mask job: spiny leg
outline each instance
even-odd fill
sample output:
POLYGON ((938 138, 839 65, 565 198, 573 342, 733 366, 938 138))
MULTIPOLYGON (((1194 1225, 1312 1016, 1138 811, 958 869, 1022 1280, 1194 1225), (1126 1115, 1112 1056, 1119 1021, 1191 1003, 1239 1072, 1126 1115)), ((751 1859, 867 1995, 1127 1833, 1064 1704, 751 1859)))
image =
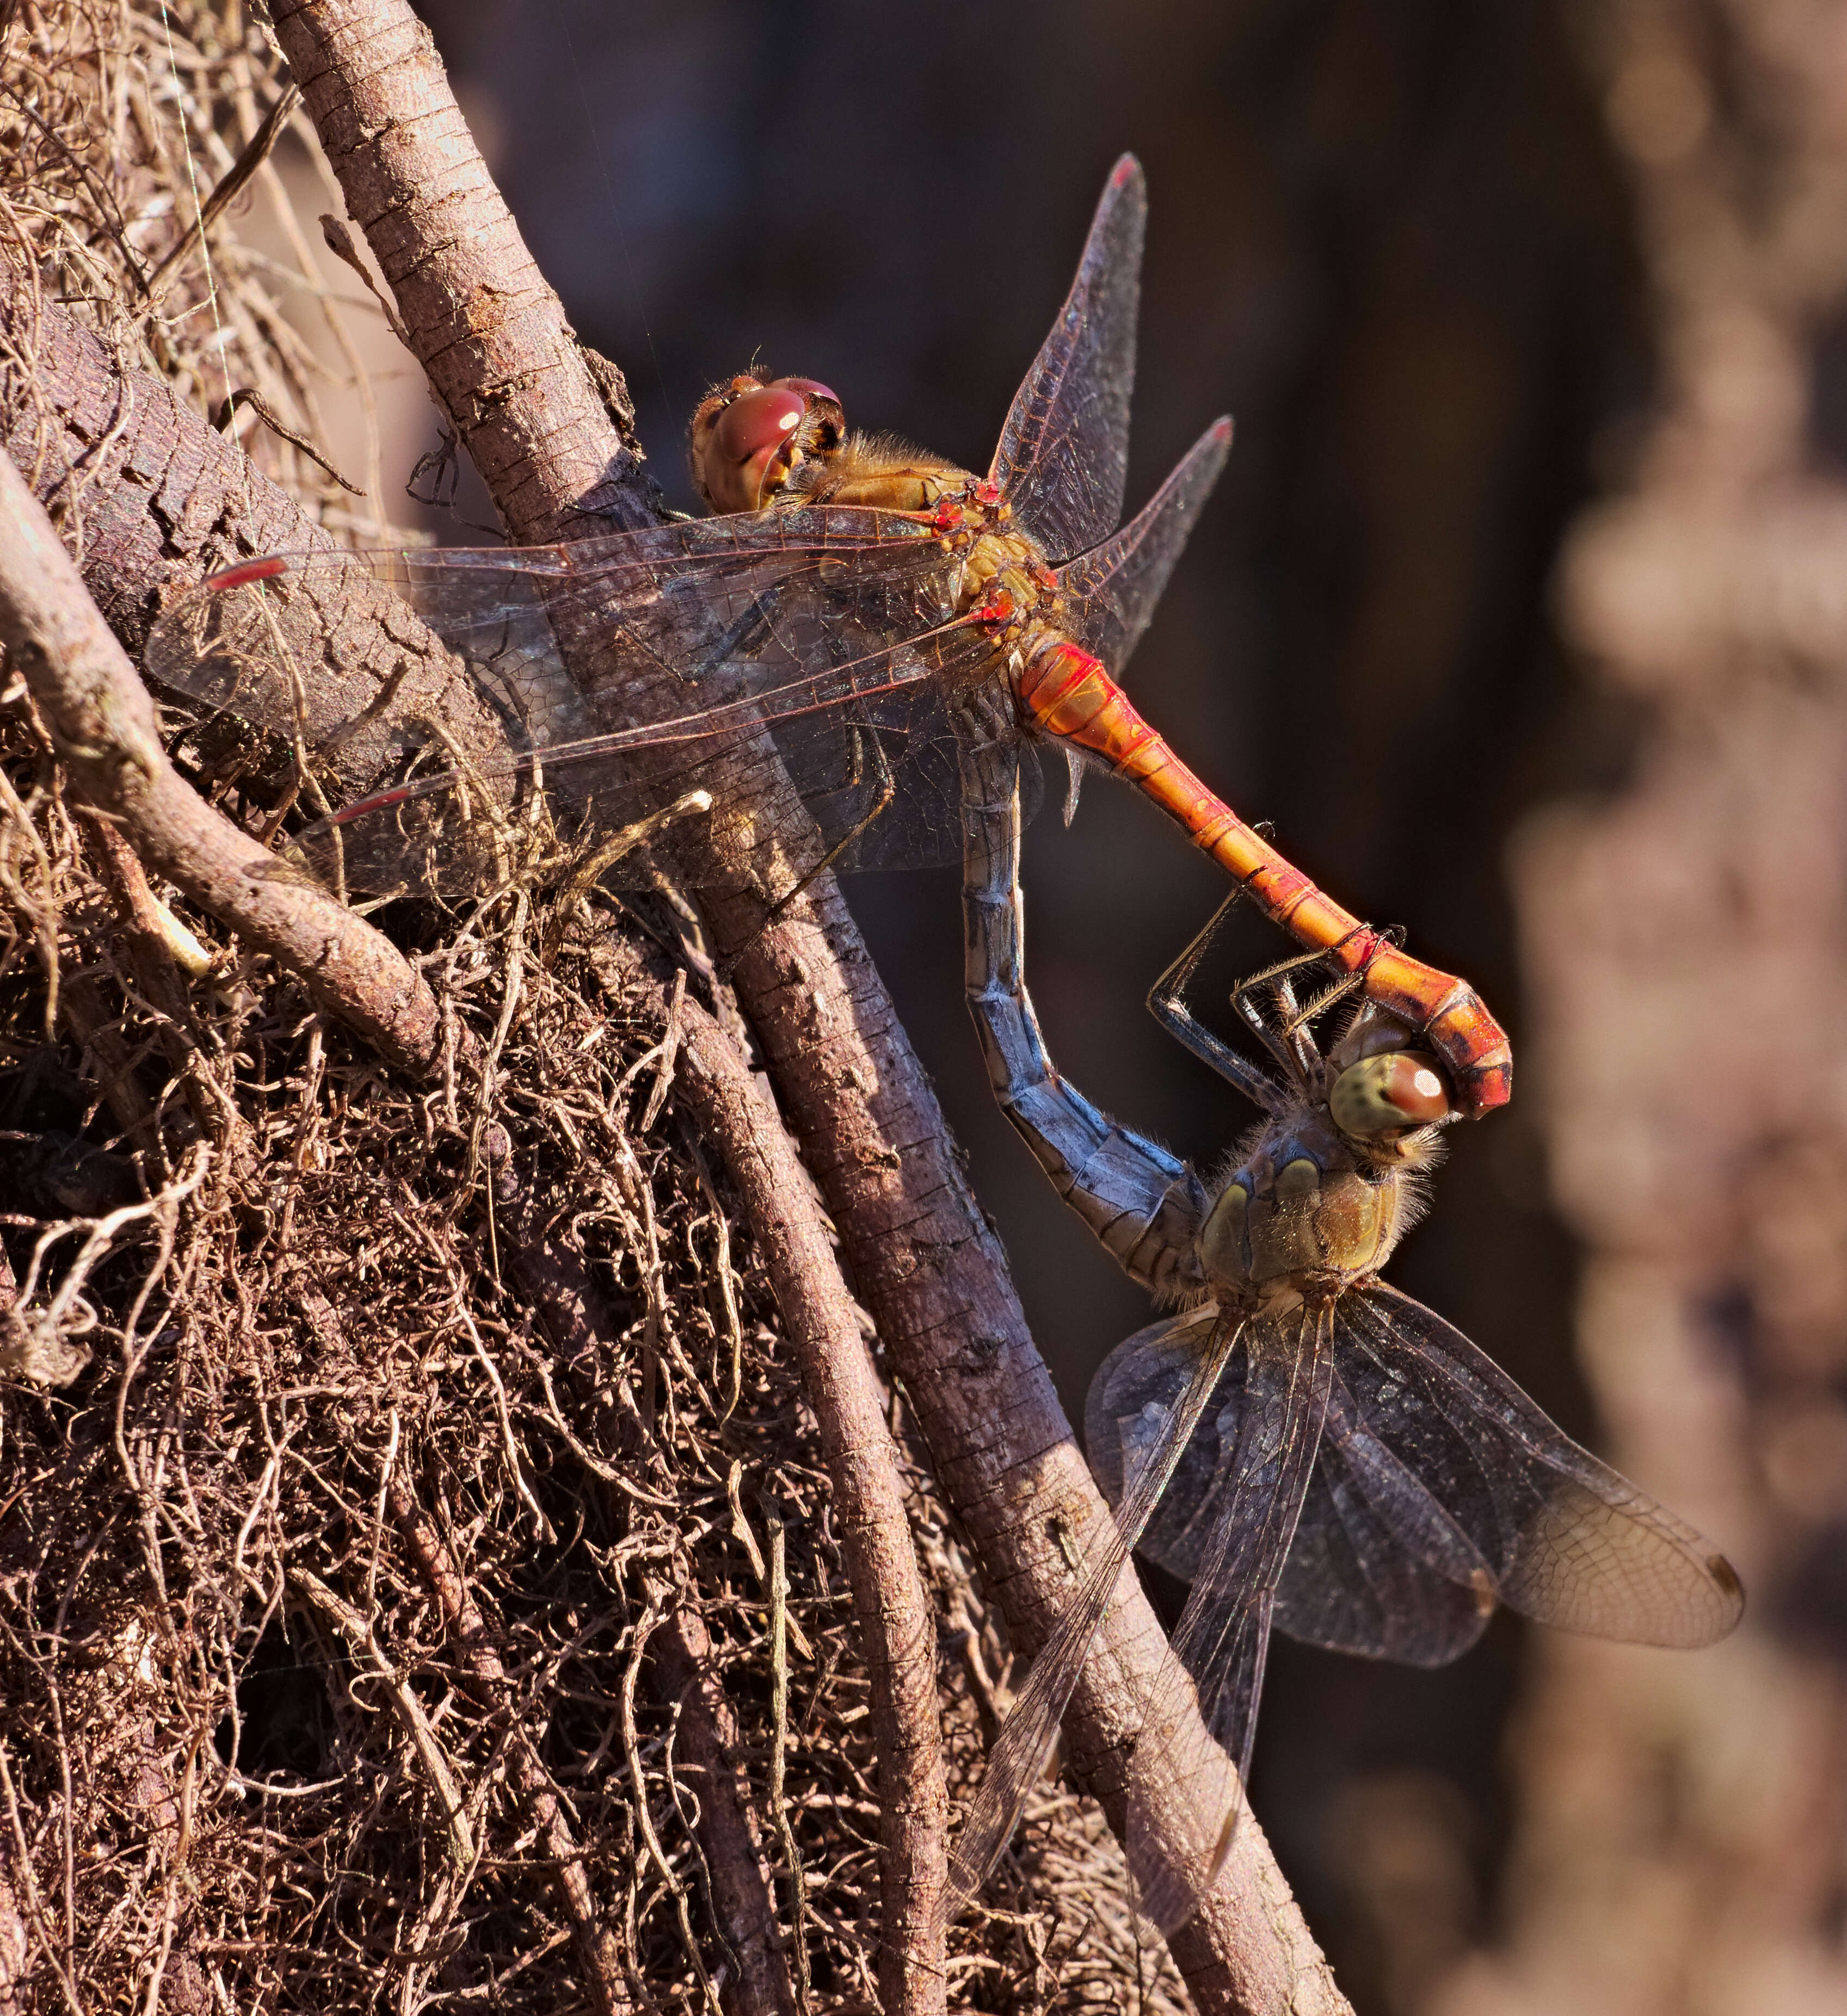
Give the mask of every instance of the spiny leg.
POLYGON ((1283 1088, 1260 1068, 1197 1022, 1186 999, 1186 991, 1226 916, 1244 893, 1241 888, 1234 888, 1183 952, 1156 981, 1147 997, 1147 1006, 1158 1023, 1201 1061, 1269 1113, 1280 1111, 1287 1100, 1283 1088))

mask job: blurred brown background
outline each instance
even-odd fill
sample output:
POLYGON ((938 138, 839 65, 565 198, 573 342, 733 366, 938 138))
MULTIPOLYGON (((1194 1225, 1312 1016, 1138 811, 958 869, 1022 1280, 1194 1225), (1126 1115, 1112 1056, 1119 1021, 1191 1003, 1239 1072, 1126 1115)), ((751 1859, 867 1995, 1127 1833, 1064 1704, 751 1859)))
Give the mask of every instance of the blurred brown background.
MULTIPOLYGON (((1132 502, 1220 410, 1238 419, 1233 464, 1128 682, 1191 761, 1345 902, 1478 985, 1515 1035, 1517 1107, 1461 1136, 1395 1278, 1474 1334, 1562 1422, 1706 1529, 1743 1567, 1754 1605, 1740 1640, 1694 1658, 1565 1643, 1502 1619, 1466 1660, 1426 1675, 1276 1646, 1256 1766, 1258 1810, 1348 1993, 1363 2012, 1817 2012, 1847 2007, 1841 1659, 1847 1641, 1847 1021, 1841 1016, 1847 747, 1847 9, 1837 3, 1395 0, 892 7, 445 0, 424 6, 488 160, 581 335, 625 367, 658 474, 683 506, 682 425, 707 383, 756 358, 837 387, 850 414, 984 469, 1006 402, 1061 297, 1109 162, 1126 146, 1147 164, 1152 200, 1132 502)), ((1093 784, 1071 833, 1048 815, 1029 842, 1030 974, 1055 1057, 1094 1098, 1198 1160, 1214 1163, 1251 1116, 1154 1029, 1141 997, 1222 893, 1216 876, 1129 795, 1093 784)), ((955 877, 862 877, 851 894, 963 1139, 1072 1412, 1099 1358, 1148 1312, 1057 1203, 989 1105, 960 1002, 955 877)), ((416 409, 387 428, 387 496, 434 429, 416 409)))

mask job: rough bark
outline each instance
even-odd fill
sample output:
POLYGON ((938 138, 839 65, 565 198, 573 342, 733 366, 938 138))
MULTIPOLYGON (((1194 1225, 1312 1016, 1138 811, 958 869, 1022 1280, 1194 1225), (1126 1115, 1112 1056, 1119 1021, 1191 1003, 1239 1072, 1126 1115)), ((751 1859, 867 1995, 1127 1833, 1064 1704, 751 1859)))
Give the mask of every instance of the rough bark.
POLYGON ((428 31, 408 7, 346 0, 337 5, 279 4, 272 11, 275 30, 348 204, 390 286, 407 340, 515 539, 527 543, 651 522, 659 514, 646 491, 636 445, 621 437, 555 293, 537 268, 456 105, 428 31))
POLYGON ((791 2016, 796 2005, 788 1972, 779 1950, 771 1879, 755 1820, 732 1758, 740 1741, 736 1718, 711 1664, 711 1642, 702 1621, 689 1610, 676 1610, 656 1633, 650 1647, 661 1695, 679 1708, 676 1748, 682 1769, 701 1800, 700 1837, 710 1872, 714 1905, 738 1964, 737 2001, 741 2016, 791 2016))
POLYGON ((297 974, 319 1006, 348 1023, 392 1062, 415 1072, 427 1064, 438 1040, 438 1011, 427 986, 388 941, 321 891, 265 873, 274 863, 261 845, 204 804, 172 768, 160 740, 153 702, 88 593, 52 526, 10 461, 0 456, 0 635, 31 692, 74 779, 95 808, 122 821, 142 859, 221 922, 297 974))
MULTIPOLYGON (((92 333, 39 295, 31 272, 0 255, 0 441, 75 551, 84 583, 125 649, 139 654, 160 610, 207 574, 261 554, 336 553, 337 543, 252 465, 240 448, 183 405, 162 379, 124 366, 92 333)), ((319 655, 304 664, 304 735, 316 744, 367 707, 394 681, 391 718, 439 718, 461 751, 481 760, 506 751, 506 738, 466 671, 394 596, 359 571, 343 570, 318 592, 324 609, 319 655)), ((362 785, 382 757, 382 735, 348 741, 340 758, 340 773, 362 785)))

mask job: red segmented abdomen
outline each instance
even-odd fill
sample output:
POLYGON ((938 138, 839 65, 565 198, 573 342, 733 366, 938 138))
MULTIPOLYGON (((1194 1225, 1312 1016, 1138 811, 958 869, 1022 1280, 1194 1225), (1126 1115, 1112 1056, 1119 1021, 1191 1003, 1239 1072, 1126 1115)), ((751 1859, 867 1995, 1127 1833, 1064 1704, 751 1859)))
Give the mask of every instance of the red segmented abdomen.
POLYGON ((1096 756, 1170 813, 1201 848, 1229 870, 1269 917, 1346 973, 1365 972, 1366 996, 1425 1035, 1449 1067, 1464 1111, 1475 1114, 1504 1103, 1510 1094, 1510 1053, 1507 1039, 1471 988, 1407 956, 1331 900, 1202 783, 1143 718, 1100 661, 1067 641, 1039 651, 1019 675, 1015 693, 1029 724, 1096 756))

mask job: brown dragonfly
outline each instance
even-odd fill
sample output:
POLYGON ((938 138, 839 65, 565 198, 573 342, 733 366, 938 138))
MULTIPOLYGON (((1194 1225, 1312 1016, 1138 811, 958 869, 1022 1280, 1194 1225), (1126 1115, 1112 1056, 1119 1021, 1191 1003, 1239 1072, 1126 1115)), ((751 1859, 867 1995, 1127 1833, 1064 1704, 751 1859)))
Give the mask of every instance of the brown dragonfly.
POLYGON ((542 790, 550 809, 609 833, 680 815, 669 844, 694 883, 756 872, 764 835, 752 797, 770 758, 807 798, 820 837, 813 868, 895 866, 949 858, 959 844, 956 743, 947 720, 971 689, 1000 698, 1013 735, 1060 747, 1077 765, 1095 765, 1133 783, 1227 869, 1264 913, 1363 985, 1366 997, 1405 1020, 1442 1061, 1463 1111, 1478 1114, 1508 1097, 1511 1066, 1507 1039, 1471 988, 1417 961, 1330 900, 1186 768, 1117 683, 1230 448, 1230 422, 1215 422, 1135 520, 1120 529, 1146 200, 1140 166, 1125 157, 1108 179, 1071 293, 1013 403, 985 479, 887 441, 848 432, 838 398, 813 380, 739 377, 707 398, 692 427, 695 477, 717 514, 540 549, 273 556, 222 572, 175 606, 155 628, 146 663, 161 680, 313 747, 358 747, 392 701, 393 674, 380 675, 345 716, 329 721, 304 675, 354 575, 389 583, 465 662, 514 753, 459 772, 441 739, 397 722, 384 776, 297 843, 344 889, 389 893, 480 861, 479 819, 542 790), (602 684, 588 694, 571 678, 567 640, 594 632, 602 684), (632 693, 646 689, 651 718, 617 726, 632 693))
POLYGON ((1421 1205, 1421 1183, 1456 1109, 1413 1029, 1366 1000, 1325 1048, 1313 1034, 1316 1018, 1359 999, 1358 976, 1339 974, 1307 1000, 1296 989, 1320 961, 1308 953, 1240 984, 1231 1005, 1261 1064, 1201 1024, 1186 995, 1224 909, 1155 985, 1149 1006, 1168 1031, 1255 1104, 1262 1121, 1215 1183, 1099 1111, 1058 1075, 1046 1051, 1023 977, 1017 753, 970 734, 964 737, 966 990, 1000 1105, 1065 1198, 1130 1275, 1183 1310, 1125 1341, 1099 1370, 1086 1402, 1087 1453, 1115 1517, 1089 1550, 1069 1604, 1001 1731, 953 1859, 948 1913, 968 1903, 1008 1840, 1133 1550, 1191 1583, 1161 1677, 1132 1747, 1127 1848, 1141 1909, 1165 1931, 1184 1922, 1219 1878, 1238 1823, 1271 1629, 1331 1649, 1432 1666, 1454 1659, 1478 1639, 1497 1603, 1564 1629, 1651 1645, 1696 1648, 1726 1635, 1743 1611, 1738 1576, 1703 1538, 1566 1436, 1487 1356, 1446 1321, 1378 1278, 1421 1205))

